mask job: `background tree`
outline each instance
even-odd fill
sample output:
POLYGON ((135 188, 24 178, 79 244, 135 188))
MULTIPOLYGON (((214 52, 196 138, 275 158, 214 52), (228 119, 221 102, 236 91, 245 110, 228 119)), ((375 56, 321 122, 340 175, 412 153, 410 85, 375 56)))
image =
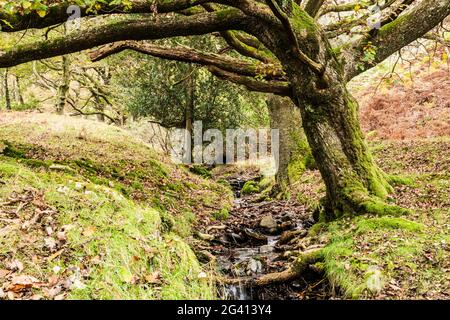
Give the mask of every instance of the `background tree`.
POLYGON ((299 177, 306 168, 310 168, 315 164, 305 135, 302 126, 300 111, 292 102, 289 98, 271 95, 267 100, 267 106, 269 111, 271 128, 279 130, 279 154, 277 167, 278 169, 275 176, 275 184, 271 190, 271 194, 276 197, 284 197, 289 196, 290 187, 299 177))

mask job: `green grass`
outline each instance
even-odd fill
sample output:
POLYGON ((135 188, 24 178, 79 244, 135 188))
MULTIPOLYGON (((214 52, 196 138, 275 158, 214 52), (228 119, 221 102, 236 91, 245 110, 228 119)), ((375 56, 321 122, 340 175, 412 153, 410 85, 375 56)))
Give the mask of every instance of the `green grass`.
MULTIPOLYGON (((25 116, 0 125, 0 204, 10 197, 25 194, 31 188, 37 192, 42 192, 46 204, 56 211, 51 222, 56 231, 66 228, 67 243, 63 247, 62 253, 53 259, 48 258, 55 253, 45 248, 43 229, 35 228, 25 238, 17 225, 0 221, 0 230, 6 226, 13 226, 12 231, 0 232, 0 269, 7 268, 6 262, 16 258, 24 264, 22 274, 31 275, 44 282, 56 274, 61 277, 78 281, 67 294, 66 299, 216 299, 216 289, 212 279, 213 271, 199 263, 189 244, 193 228, 203 216, 226 218, 222 207, 229 208, 232 197, 231 191, 225 186, 189 173, 186 169, 176 166, 125 131, 90 121, 32 115, 30 120, 25 116)), ((24 221, 34 212, 33 204, 22 211, 24 221)), ((34 294, 47 296, 41 289, 34 289, 34 294)))
POLYGON ((215 297, 214 287, 210 281, 198 278, 202 269, 189 246, 175 233, 162 231, 161 212, 151 207, 137 204, 113 189, 86 181, 82 176, 41 171, 37 172, 8 158, 0 157, 0 176, 3 183, 0 192, 1 199, 5 199, 14 192, 22 193, 26 187, 45 191, 44 197, 47 203, 57 210, 56 222, 59 227, 70 225, 71 227, 67 234, 69 246, 60 257, 50 262, 37 265, 30 262, 30 254, 39 248, 18 249, 24 244, 18 233, 11 233, 0 238, 0 255, 11 254, 25 264, 24 273, 44 280, 46 275, 51 275, 55 266, 62 268, 60 272, 76 276, 78 272, 72 271, 79 265, 83 265, 83 270, 89 270, 88 277, 82 277, 83 289, 73 289, 67 298, 72 299, 210 299, 215 297), (161 277, 160 284, 147 283, 146 277, 156 273, 161 277), (84 189, 76 190, 76 182, 83 183, 84 189), (64 194, 56 190, 58 186, 66 186, 64 194))

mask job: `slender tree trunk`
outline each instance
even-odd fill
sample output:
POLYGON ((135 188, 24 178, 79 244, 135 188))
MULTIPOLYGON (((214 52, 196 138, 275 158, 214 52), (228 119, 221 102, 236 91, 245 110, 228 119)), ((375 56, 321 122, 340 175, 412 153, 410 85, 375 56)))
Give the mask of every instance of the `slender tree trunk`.
POLYGON ((308 57, 326 68, 322 75, 315 73, 299 56, 298 51, 294 50, 291 39, 277 30, 265 28, 260 37, 268 48, 274 52, 282 63, 293 89, 293 101, 300 109, 306 136, 326 187, 327 192, 320 217, 325 220, 331 220, 346 214, 372 213, 379 214, 394 214, 405 213, 405 209, 388 205, 383 201, 392 190, 387 177, 375 163, 365 141, 363 133, 360 127, 357 103, 347 90, 343 67, 337 59, 326 37, 313 20, 294 3, 295 16, 301 16, 301 20, 291 19, 291 24, 298 39, 299 47, 308 57))
POLYGON ((286 196, 289 192, 289 187, 295 178, 291 175, 290 168, 301 171, 305 169, 305 165, 306 159, 310 158, 310 152, 302 126, 300 111, 291 100, 291 99, 274 95, 271 95, 267 101, 271 125, 271 128, 279 130, 279 154, 277 166, 277 172, 275 178, 276 183, 272 190, 272 194, 276 196, 286 196))
POLYGON ((6 110, 11 110, 11 101, 9 87, 8 79, 9 75, 9 68, 5 69, 4 80, 4 86, 5 100, 6 110))
POLYGON ((185 127, 186 131, 185 144, 185 148, 186 152, 190 152, 191 160, 193 155, 194 146, 192 142, 193 136, 194 111, 195 105, 195 79, 194 74, 192 71, 192 67, 187 71, 191 73, 187 80, 187 101, 185 111, 185 127))
POLYGON ((61 83, 58 89, 58 95, 56 109, 57 114, 63 115, 67 99, 67 95, 69 90, 70 80, 70 74, 69 67, 70 69, 70 64, 68 56, 62 56, 62 76, 61 83))
POLYGON ((20 79, 16 74, 15 79, 15 92, 16 102, 20 104, 20 105, 24 105, 24 101, 20 86, 20 79))
POLYGON ((99 97, 95 92, 92 92, 93 96, 94 94, 95 106, 95 110, 99 112, 100 113, 96 114, 97 121, 101 122, 105 122, 105 115, 104 117, 105 106, 104 104, 99 97))

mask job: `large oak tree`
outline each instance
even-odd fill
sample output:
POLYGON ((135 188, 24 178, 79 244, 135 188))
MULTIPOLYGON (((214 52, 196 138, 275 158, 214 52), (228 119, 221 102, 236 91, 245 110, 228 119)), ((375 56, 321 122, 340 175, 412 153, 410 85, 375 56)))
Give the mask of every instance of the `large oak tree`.
MULTIPOLYGON (((383 200, 391 190, 389 177, 377 167, 367 147, 359 122, 357 101, 347 92, 346 83, 359 74, 371 68, 405 46, 425 35, 443 21, 450 13, 450 0, 385 0, 379 7, 379 20, 375 28, 368 25, 368 5, 377 1, 349 1, 305 0, 301 1, 283 0, 153 0, 99 1, 85 0, 81 10, 83 17, 115 14, 121 17, 63 37, 29 44, 20 44, 12 48, 0 49, 0 67, 9 67, 34 60, 47 58, 99 47, 91 54, 94 61, 126 49, 130 49, 162 58, 201 64, 206 66, 216 76, 245 86, 251 90, 288 96, 300 110, 306 135, 318 167, 326 184, 327 194, 324 204, 325 217, 331 219, 346 213, 400 213, 403 209, 385 204, 383 200), (164 47, 148 41, 170 37, 211 34, 218 34, 237 52, 246 57, 242 59, 216 52, 204 52, 185 47, 164 47)), ((3 32, 13 32, 33 28, 48 28, 67 21, 67 9, 71 1, 42 1, 45 5, 25 8, 22 1, 7 4, 7 11, 0 11, 0 23, 3 32)))

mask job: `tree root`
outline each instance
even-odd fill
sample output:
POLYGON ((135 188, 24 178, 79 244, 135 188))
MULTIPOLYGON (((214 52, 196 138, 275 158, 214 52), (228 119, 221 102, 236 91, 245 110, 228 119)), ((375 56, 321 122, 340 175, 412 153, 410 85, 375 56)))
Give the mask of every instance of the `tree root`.
POLYGON ((360 192, 355 192, 349 196, 350 202, 357 212, 358 213, 364 214, 364 213, 377 215, 381 216, 386 215, 390 215, 397 216, 409 214, 410 210, 398 206, 392 205, 386 203, 382 200, 377 197, 359 193, 360 192))
POLYGON ((297 278, 311 265, 323 260, 322 248, 315 248, 302 252, 296 261, 288 268, 284 271, 266 274, 256 278, 252 277, 231 278, 227 278, 217 279, 221 282, 225 284, 237 285, 238 284, 250 287, 263 287, 268 285, 277 284, 288 282, 297 278))

